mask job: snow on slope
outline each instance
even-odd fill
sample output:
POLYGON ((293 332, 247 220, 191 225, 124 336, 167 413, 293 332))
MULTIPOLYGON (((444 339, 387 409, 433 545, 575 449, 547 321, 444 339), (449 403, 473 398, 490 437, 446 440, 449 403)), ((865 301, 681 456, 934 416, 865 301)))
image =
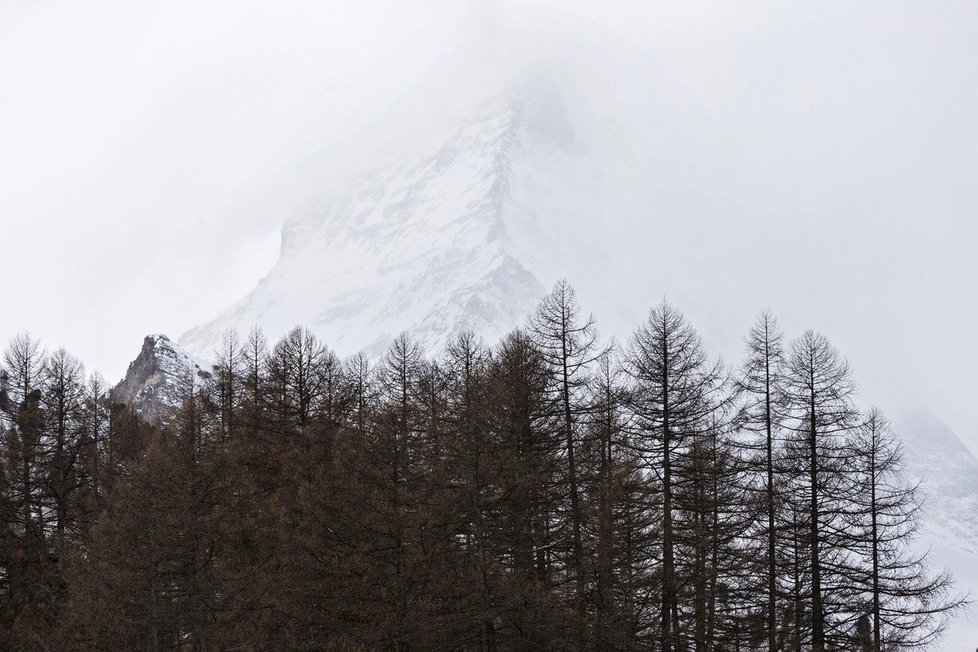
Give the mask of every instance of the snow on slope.
MULTIPOLYGON (((928 412, 917 412, 902 419, 897 431, 905 447, 904 457, 909 475, 920 481, 925 500, 923 525, 919 545, 930 550, 932 562, 936 567, 952 570, 957 591, 978 595, 978 461, 951 430, 928 412)), ((936 649, 946 651, 971 650, 978 647, 978 611, 970 608, 953 620, 945 636, 936 649)))
POLYGON ((190 350, 208 356, 227 326, 246 332, 257 323, 276 335, 299 322, 314 328, 334 347, 349 351, 365 348, 375 352, 402 328, 408 328, 428 344, 436 345, 461 327, 492 334, 519 320, 542 292, 541 282, 512 255, 505 217, 514 212, 508 184, 526 141, 538 136, 526 122, 519 103, 498 105, 458 131, 443 146, 415 161, 400 162, 360 180, 312 215, 288 223, 283 231, 281 261, 251 294, 209 324, 188 333, 181 340, 190 350))
POLYGON ((978 558, 978 461, 951 430, 930 413, 918 412, 902 420, 899 433, 906 448, 907 469, 922 482, 922 488, 927 498, 928 512, 933 514, 928 520, 928 525, 944 532, 961 547, 978 558))
MULTIPOLYGON (((252 292, 179 340, 200 359, 211 359, 228 327, 245 333, 258 324, 273 341, 297 324, 309 326, 336 352, 379 354, 395 334, 406 330, 435 350, 457 331, 470 328, 491 342, 523 319, 551 283, 567 275, 605 333, 625 338, 665 290, 711 338, 711 344, 733 360, 740 350, 742 333, 759 307, 770 306, 787 315, 786 321, 809 327, 828 305, 845 314, 841 280, 832 275, 847 270, 833 224, 793 209, 791 221, 784 219, 784 206, 754 202, 749 212, 735 201, 737 173, 727 168, 723 146, 711 140, 709 125, 626 63, 590 49, 585 62, 540 65, 512 78, 434 142, 423 138, 394 158, 378 157, 369 170, 339 181, 323 176, 321 198, 286 222, 279 261, 252 292), (832 252, 840 269, 826 275, 819 252, 832 252), (804 230, 805 246, 771 247, 772 242, 794 242, 804 230)), ((978 465, 958 440, 938 423, 916 420, 904 425, 912 471, 928 482, 927 528, 921 540, 934 546, 934 563, 951 568, 964 592, 978 586, 978 541, 975 537, 978 465)), ((974 649, 978 636, 966 617, 957 620, 941 650, 974 649)), ((868 387, 890 375, 889 365, 874 378, 861 374, 868 387)), ((859 332, 848 318, 842 324, 859 332)))
POLYGON ((145 337, 140 353, 129 366, 125 377, 111 391, 113 402, 127 404, 150 423, 158 424, 166 421, 173 412, 182 405, 194 384, 210 376, 204 364, 197 361, 180 346, 161 333, 145 337))
POLYGON ((227 327, 245 333, 259 324, 273 340, 297 324, 307 325, 339 353, 378 352, 401 330, 409 331, 429 347, 438 347, 461 328, 471 329, 491 341, 522 321, 548 286, 566 274, 603 319, 632 326, 642 311, 622 313, 621 297, 637 284, 646 291, 667 259, 661 252, 661 216, 682 215, 683 239, 692 240, 716 222, 718 204, 703 188, 705 172, 696 168, 701 161, 714 161, 711 147, 682 111, 650 89, 619 81, 627 73, 618 63, 594 69, 547 66, 518 75, 458 125, 448 138, 392 160, 383 160, 348 184, 327 190, 317 206, 290 219, 283 229, 280 259, 254 291, 205 324, 185 334, 179 342, 200 358, 211 357, 227 327))

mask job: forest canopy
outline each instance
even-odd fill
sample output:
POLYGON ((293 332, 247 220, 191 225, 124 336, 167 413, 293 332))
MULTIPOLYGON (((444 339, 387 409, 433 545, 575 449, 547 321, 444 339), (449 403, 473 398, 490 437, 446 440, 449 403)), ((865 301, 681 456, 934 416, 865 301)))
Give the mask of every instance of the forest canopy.
POLYGON ((62 349, 49 354, 28 334, 13 339, 3 356, 0 377, 0 644, 3 649, 198 649, 759 650, 896 650, 927 646, 939 636, 950 614, 962 605, 947 574, 932 569, 913 544, 923 513, 917 487, 903 473, 900 442, 879 409, 856 405, 855 382, 847 361, 824 336, 810 331, 786 340, 772 314, 763 312, 745 338, 743 361, 731 369, 712 356, 682 312, 667 303, 657 305, 626 343, 603 342, 567 282, 560 282, 528 321, 492 347, 464 332, 441 351, 425 352, 408 335, 397 336, 381 359, 341 358, 301 326, 271 346, 257 328, 243 338, 230 331, 206 381, 191 373, 182 404, 158 423, 148 423, 128 405, 112 402, 105 382, 62 349))

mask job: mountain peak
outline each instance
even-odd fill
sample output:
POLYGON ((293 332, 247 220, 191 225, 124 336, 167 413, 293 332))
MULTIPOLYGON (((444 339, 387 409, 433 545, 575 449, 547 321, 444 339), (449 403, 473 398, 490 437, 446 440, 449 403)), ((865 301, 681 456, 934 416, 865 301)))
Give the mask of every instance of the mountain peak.
POLYGON ((129 366, 126 375, 111 391, 112 402, 128 404, 147 421, 154 424, 165 423, 190 393, 195 383, 209 377, 210 373, 178 344, 163 334, 152 334, 145 337, 139 354, 129 366))
POLYGON ((674 215, 675 229, 695 230, 708 223, 721 202, 703 196, 684 160, 709 160, 694 130, 684 127, 685 115, 645 85, 626 85, 622 66, 580 71, 549 65, 525 70, 464 116, 397 154, 378 158, 370 168, 314 178, 324 190, 284 223, 279 261, 250 293, 206 323, 187 332, 179 342, 202 360, 212 358, 228 328, 244 333, 258 325, 274 340, 299 323, 308 327, 340 354, 381 352, 398 332, 407 331, 429 348, 439 347, 462 329, 468 329, 491 341, 525 318, 551 283, 568 276, 591 306, 619 324, 634 322, 626 307, 608 304, 613 296, 648 296, 663 264, 655 248, 667 239, 651 226, 653 217, 674 215), (624 284, 617 293, 608 292, 608 282, 624 284), (624 261, 646 261, 641 270, 624 261))
POLYGON ((535 213, 516 193, 527 177, 544 173, 536 154, 566 146, 541 127, 532 104, 523 94, 493 102, 437 146, 417 156, 400 158, 365 174, 314 211, 285 223, 280 260, 254 291, 211 322, 186 334, 180 341, 199 357, 210 357, 228 326, 245 333, 257 323, 276 335, 299 323, 307 324, 343 352, 380 352, 401 329, 409 331, 429 347, 439 346, 461 329, 470 329, 492 338, 503 334, 503 330, 522 320, 543 292, 543 284, 520 259, 513 244, 534 224, 535 213))

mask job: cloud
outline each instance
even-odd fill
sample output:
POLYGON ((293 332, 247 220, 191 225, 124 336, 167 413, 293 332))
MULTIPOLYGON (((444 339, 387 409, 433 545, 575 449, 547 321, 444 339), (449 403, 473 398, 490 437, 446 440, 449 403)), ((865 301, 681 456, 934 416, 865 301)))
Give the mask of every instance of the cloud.
MULTIPOLYGON (((414 2, 210 1, 144 2, 105 0, 78 2, 0 2, 0 279, 3 289, 0 341, 25 328, 70 349, 112 378, 120 375, 147 332, 182 333, 251 287, 273 263, 278 229, 286 217, 364 159, 369 137, 390 147, 438 126, 541 52, 573 53, 585 60, 593 43, 578 36, 593 30, 627 49, 721 141, 740 174, 724 180, 742 205, 743 228, 766 240, 790 277, 811 274, 804 293, 792 290, 792 306, 785 309, 788 326, 822 328, 849 354, 868 389, 885 385, 890 398, 918 395, 960 430, 974 418, 976 348, 970 343, 978 323, 975 203, 978 96, 978 47, 973 38, 978 6, 969 2, 770 3, 766 2, 654 3, 618 1, 414 2), (756 217, 781 213, 780 222, 756 217), (384 123, 402 126, 383 135, 384 123)), ((786 289, 773 266, 742 292, 744 303, 781 302, 786 289)), ((736 351, 741 329, 704 323, 723 350, 736 351)), ((701 302, 710 304, 713 290, 704 287, 701 302)))

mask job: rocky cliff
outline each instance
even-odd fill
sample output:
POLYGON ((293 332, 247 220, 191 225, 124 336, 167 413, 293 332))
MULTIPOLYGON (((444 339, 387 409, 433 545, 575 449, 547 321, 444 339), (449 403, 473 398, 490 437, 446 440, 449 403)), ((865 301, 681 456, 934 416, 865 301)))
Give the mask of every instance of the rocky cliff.
POLYGON ((128 404, 144 419, 153 424, 165 423, 180 406, 196 384, 209 377, 210 373, 181 347, 164 335, 156 334, 145 337, 140 353, 130 365, 124 378, 111 391, 112 402, 128 404))

